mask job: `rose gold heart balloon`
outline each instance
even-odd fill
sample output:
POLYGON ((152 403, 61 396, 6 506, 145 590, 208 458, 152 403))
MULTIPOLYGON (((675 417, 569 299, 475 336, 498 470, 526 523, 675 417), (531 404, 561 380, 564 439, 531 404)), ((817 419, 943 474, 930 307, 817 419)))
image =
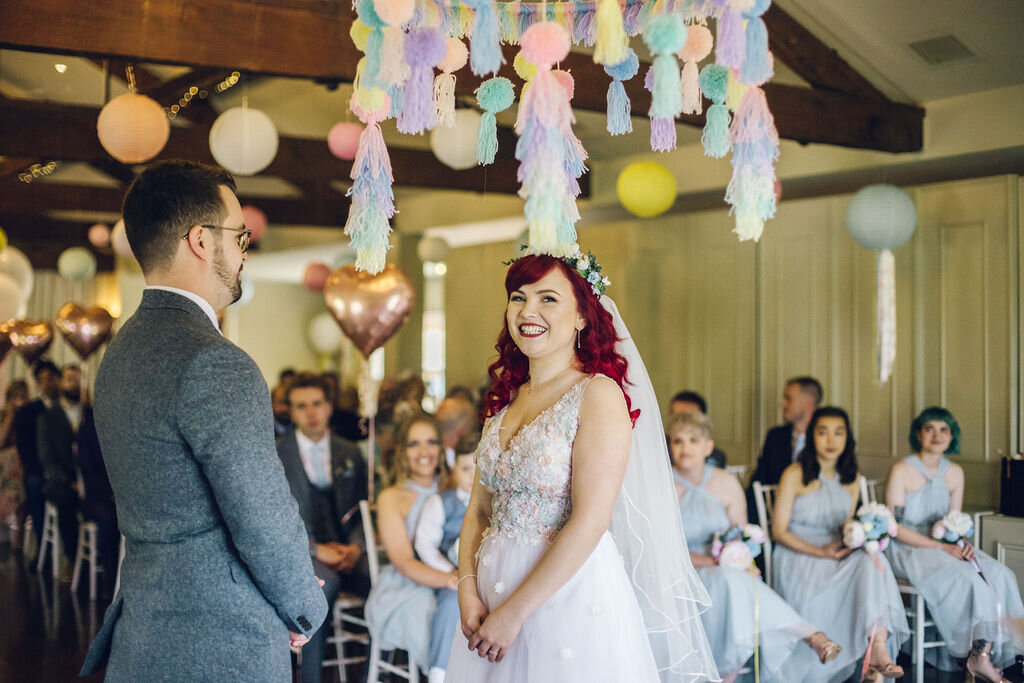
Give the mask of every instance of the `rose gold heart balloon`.
POLYGON ((373 275, 356 269, 354 265, 346 265, 334 271, 327 280, 323 292, 328 308, 343 332, 366 357, 392 337, 407 319, 415 298, 415 290, 406 273, 393 264, 387 264, 383 272, 373 275))
POLYGON ((10 339, 10 328, 9 323, 0 324, 0 365, 2 363, 14 348, 13 343, 10 339))
POLYGON ((113 318, 108 311, 101 307, 95 306, 87 309, 76 303, 70 302, 61 307, 56 318, 56 324, 66 342, 72 347, 84 361, 111 337, 113 322, 113 318))
POLYGON ((15 351, 21 355, 27 364, 31 365, 43 355, 49 348, 53 340, 53 327, 49 321, 43 320, 16 320, 6 323, 9 337, 15 351))

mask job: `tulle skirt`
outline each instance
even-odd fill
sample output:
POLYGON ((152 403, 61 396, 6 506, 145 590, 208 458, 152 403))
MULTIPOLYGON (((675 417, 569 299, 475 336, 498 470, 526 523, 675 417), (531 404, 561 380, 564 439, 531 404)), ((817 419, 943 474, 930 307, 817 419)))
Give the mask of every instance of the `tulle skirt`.
MULTIPOLYGON (((605 533, 593 552, 574 576, 526 619, 518 636, 501 662, 492 663, 470 650, 461 629, 456 632, 445 683, 534 683, 540 681, 592 683, 599 681, 629 681, 633 683, 657 683, 659 677, 639 606, 614 541, 609 533, 605 533)), ((490 610, 495 609, 521 584, 548 547, 545 543, 527 544, 496 535, 485 538, 478 553, 477 585, 483 603, 490 610)))

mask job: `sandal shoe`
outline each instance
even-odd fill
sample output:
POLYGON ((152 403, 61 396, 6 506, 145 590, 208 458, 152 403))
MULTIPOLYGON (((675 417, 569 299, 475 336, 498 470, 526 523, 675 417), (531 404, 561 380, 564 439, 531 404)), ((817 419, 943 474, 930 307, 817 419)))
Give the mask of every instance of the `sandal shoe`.
POLYGON ((807 644, 814 650, 823 665, 835 659, 842 650, 842 647, 830 639, 823 632, 819 631, 814 633, 806 639, 807 644))
POLYGON ((965 678, 966 683, 974 683, 979 680, 989 683, 1010 683, 1002 675, 998 668, 993 665, 990 660, 991 642, 983 639, 973 641, 971 652, 965 664, 966 671, 965 678))

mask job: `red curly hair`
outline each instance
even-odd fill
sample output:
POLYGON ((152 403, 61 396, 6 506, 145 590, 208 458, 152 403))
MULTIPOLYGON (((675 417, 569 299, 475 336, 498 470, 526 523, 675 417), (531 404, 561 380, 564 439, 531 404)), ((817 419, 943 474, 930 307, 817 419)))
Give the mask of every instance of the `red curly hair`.
MULTIPOLYGON (((575 356, 583 372, 589 374, 601 373, 613 379, 623 392, 631 420, 635 426, 640 410, 632 410, 629 396, 625 388, 628 363, 614 348, 617 340, 612 316, 599 302, 590 285, 578 272, 561 259, 548 255, 538 254, 520 257, 509 268, 505 282, 507 296, 524 285, 535 283, 555 268, 560 269, 572 286, 579 314, 586 320, 586 327, 579 337, 579 348, 575 349, 575 356)), ((511 402, 513 393, 525 382, 529 374, 529 361, 515 344, 508 329, 507 320, 503 313, 502 327, 495 346, 499 358, 487 368, 492 385, 484 395, 482 419, 490 418, 511 402)))

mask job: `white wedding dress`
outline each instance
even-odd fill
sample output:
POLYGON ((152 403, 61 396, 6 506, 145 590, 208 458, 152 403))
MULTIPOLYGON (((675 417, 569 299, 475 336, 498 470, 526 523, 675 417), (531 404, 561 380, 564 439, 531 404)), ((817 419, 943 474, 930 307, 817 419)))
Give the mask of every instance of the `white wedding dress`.
MULTIPOLYGON (((465 635, 457 631, 445 681, 450 683, 573 681, 588 683, 604 681, 657 682, 659 677, 641 612, 612 534, 606 532, 577 573, 525 621, 519 634, 501 662, 493 663, 468 650, 465 635)), ((477 586, 487 610, 496 609, 525 579, 571 514, 571 459, 582 397, 593 376, 574 385, 557 401, 514 435, 503 452, 498 435, 507 407, 489 420, 476 456, 481 483, 492 493, 492 517, 478 553, 477 586)))

